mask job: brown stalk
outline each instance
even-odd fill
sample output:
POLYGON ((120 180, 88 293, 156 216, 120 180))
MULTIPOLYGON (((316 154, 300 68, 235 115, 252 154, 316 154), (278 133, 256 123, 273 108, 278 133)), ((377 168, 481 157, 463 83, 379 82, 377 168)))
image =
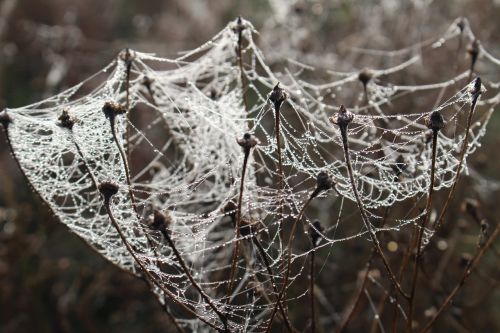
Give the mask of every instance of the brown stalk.
POLYGON ((472 101, 468 116, 464 139, 463 141, 459 159, 459 163, 457 169, 454 180, 449 192, 443 208, 436 222, 433 227, 434 231, 438 230, 441 226, 443 222, 444 217, 447 212, 449 205, 453 199, 455 193, 456 187, 460 178, 465 157, 466 152, 468 148, 469 140, 469 134, 473 116, 476 106, 478 100, 481 93, 481 86, 482 86, 480 77, 477 77, 474 82, 474 90, 471 92, 472 96, 472 101))
POLYGON ((238 34, 237 48, 237 52, 238 64, 240 72, 240 76, 242 93, 243 102, 246 112, 250 111, 249 110, 246 93, 247 87, 246 78, 245 78, 243 62, 242 55, 242 45, 243 41, 242 34, 245 27, 242 21, 241 15, 237 17, 235 32, 238 34))
POLYGON ((353 114, 348 111, 342 104, 337 115, 331 118, 330 121, 334 124, 339 126, 342 138, 345 160, 347 167, 351 185, 362 220, 368 232, 378 254, 381 258, 384 265, 387 271, 392 284, 394 285, 396 289, 404 298, 409 299, 409 297, 402 289, 399 283, 398 283, 382 250, 380 244, 367 216, 360 198, 354 178, 351 161, 350 161, 348 137, 347 129, 349 124, 353 119, 353 114))
POLYGON ((106 210, 112 224, 116 230, 122 242, 132 257, 139 267, 148 278, 151 281, 175 302, 188 312, 196 317, 200 320, 216 330, 220 332, 227 332, 227 330, 219 328, 210 322, 186 305, 176 299, 176 296, 163 286, 146 268, 136 255, 132 247, 128 242, 113 214, 110 204, 110 200, 113 195, 117 193, 118 189, 118 186, 109 182, 104 182, 99 185, 99 190, 103 196, 106 210))
POLYGON ((428 193, 424 219, 418 233, 418 237, 416 243, 416 252, 414 269, 409 302, 409 308, 407 324, 408 333, 412 331, 412 320, 414 303, 414 299, 416 288, 417 278, 418 280, 419 265, 421 258, 423 235, 430 218, 431 209, 434 190, 436 165, 437 140, 439 131, 444 127, 444 121, 442 115, 437 111, 433 111, 430 115, 427 126, 432 130, 432 155, 430 175, 430 183, 428 193))
POLYGON ((313 190, 300 211, 292 226, 290 234, 286 248, 286 254, 287 260, 284 278, 282 286, 276 303, 271 314, 267 328, 265 332, 270 332, 274 318, 276 314, 279 304, 282 300, 286 290, 288 283, 291 266, 292 247, 296 229, 299 221, 301 220, 306 209, 309 205, 312 200, 316 197, 323 191, 327 191, 333 187, 333 179, 325 172, 320 172, 317 177, 317 184, 315 190, 313 190))
POLYGON ((283 243, 283 235, 282 222, 284 210, 283 203, 283 198, 282 198, 284 186, 284 173, 283 168, 281 146, 280 123, 280 110, 283 102, 288 98, 288 94, 285 90, 280 87, 280 83, 278 82, 271 92, 269 96, 269 100, 273 103, 274 107, 275 115, 275 135, 277 147, 278 167, 278 175, 279 203, 279 218, 278 227, 280 231, 280 238, 283 243))
POLYGON ((244 155, 240 185, 239 195, 236 214, 236 221, 235 225, 236 241, 233 253, 229 281, 228 290, 227 288, 228 304, 230 301, 230 297, 232 293, 238 256, 239 248, 239 242, 241 226, 241 211, 244 188, 244 184, 248 160, 250 153, 251 149, 258 143, 257 139, 249 133, 245 133, 242 139, 238 139, 237 142, 243 149, 244 155))
POLYGON ((189 280, 191 284, 197 291, 204 300, 210 307, 218 316, 222 322, 225 328, 225 332, 229 332, 228 323, 226 316, 222 314, 208 296, 194 279, 191 274, 184 261, 180 253, 177 249, 167 229, 168 219, 165 215, 158 211, 155 211, 153 224, 158 227, 165 239, 166 239, 182 269, 189 280))

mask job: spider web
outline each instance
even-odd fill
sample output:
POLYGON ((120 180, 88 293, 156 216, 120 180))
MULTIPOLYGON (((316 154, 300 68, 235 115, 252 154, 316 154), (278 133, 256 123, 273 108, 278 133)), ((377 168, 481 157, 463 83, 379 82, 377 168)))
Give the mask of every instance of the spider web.
MULTIPOLYGON (((277 295, 272 285, 283 276, 283 228, 296 218, 314 187, 317 173, 325 170, 335 179, 335 190, 322 195, 319 205, 329 200, 355 201, 344 160, 340 132, 328 119, 338 111, 341 102, 355 115, 348 132, 354 177, 364 206, 375 228, 381 218, 376 208, 393 206, 396 202, 425 197, 430 184, 431 146, 425 121, 433 111, 439 110, 445 118, 446 128, 438 134, 435 190, 452 186, 459 164, 459 155, 464 137, 465 117, 471 105, 474 86, 468 70, 442 82, 407 85, 390 82, 391 77, 419 64, 423 55, 413 50, 426 47, 439 51, 446 43, 459 37, 476 40, 467 25, 462 35, 455 21, 444 34, 405 50, 407 59, 387 69, 364 71, 370 75, 364 91, 359 84, 361 70, 344 73, 331 71, 318 82, 307 75, 319 69, 287 59, 289 65, 276 70, 277 57, 269 65, 253 38, 257 31, 245 20, 231 23, 207 43, 175 59, 168 59, 136 51, 125 50, 107 67, 79 85, 41 102, 7 111, 12 120, 7 130, 13 151, 30 183, 59 219, 103 256, 123 269, 144 277, 136 262, 111 223, 96 184, 111 180, 120 187, 112 202, 113 214, 139 261, 172 295, 177 303, 186 305, 214 326, 222 327, 218 316, 193 288, 181 265, 159 231, 149 228, 147 221, 155 208, 163 211, 172 221, 169 231, 192 276, 222 313, 229 316, 229 329, 243 331, 263 331, 277 295), (236 140, 246 132, 254 134, 261 141, 252 152, 247 169, 242 206, 242 219, 256 225, 252 232, 236 239, 231 219, 235 213, 226 207, 238 199, 244 155, 236 140), (394 103, 414 95, 439 91, 448 88, 457 91, 446 100, 438 102, 434 108, 404 112, 394 107, 394 103), (289 96, 280 113, 281 148, 284 172, 283 189, 279 188, 277 144, 274 128, 275 116, 269 94, 278 81, 289 96), (240 239, 243 249, 237 263, 236 286, 232 295, 226 296, 232 249, 240 239), (102 108, 109 102, 130 107, 127 115, 117 115, 115 125, 116 139, 102 108), (261 239, 272 275, 263 263, 252 238, 261 239), (64 110, 77 120, 71 129, 65 128, 58 120, 64 110), (129 187, 125 164, 121 154, 124 150, 128 156, 132 182, 129 187), (238 64, 238 43, 242 45, 243 73, 238 64)), ((479 102, 481 108, 475 115, 465 159, 478 148, 493 110, 500 99, 498 95, 479 102)), ((342 208, 321 234, 322 241, 316 248, 363 237, 368 231, 364 229, 342 232, 339 223, 342 208)), ((303 273, 310 250, 295 250, 290 284, 303 273)), ((425 212, 397 216, 386 229, 398 230, 418 220, 425 212)), ((203 322, 177 313, 181 324, 193 330, 204 330, 208 328, 203 322)), ((307 294, 307 289, 301 286, 284 300, 291 304, 307 294)), ((500 62, 479 44, 482 57, 496 67, 500 62)), ((164 301, 164 292, 157 285, 152 287, 160 301, 164 301)), ((375 57, 388 55, 370 50, 357 50, 375 57)), ((498 84, 487 82, 489 91, 498 89, 498 84)), ((312 224, 307 215, 304 224, 312 224)))

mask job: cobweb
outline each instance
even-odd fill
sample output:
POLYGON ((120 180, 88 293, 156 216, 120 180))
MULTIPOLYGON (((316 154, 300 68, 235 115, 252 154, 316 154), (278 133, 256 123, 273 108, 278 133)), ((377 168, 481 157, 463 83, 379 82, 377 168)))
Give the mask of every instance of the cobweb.
MULTIPOLYGON (((59 219, 103 256, 125 270, 146 278, 138 264, 138 260, 156 280, 152 287, 160 302, 182 304, 207 322, 202 321, 178 308, 173 309, 181 325, 194 331, 223 326, 218 315, 193 287, 177 257, 161 232, 150 227, 148 222, 154 210, 161 210, 170 220, 169 233, 190 274, 222 314, 228 317, 230 331, 263 331, 277 295, 272 285, 283 277, 283 232, 297 216, 315 186, 316 175, 323 170, 335 180, 335 190, 322 195, 321 201, 355 200, 344 160, 340 132, 329 120, 343 103, 355 116, 348 131, 353 171, 362 202, 375 228, 380 218, 377 208, 393 206, 396 202, 424 197, 430 184, 431 147, 429 130, 425 123, 431 112, 439 110, 445 118, 446 128, 438 134, 435 189, 451 187, 458 168, 466 117, 471 105, 473 86, 471 72, 467 70, 441 82, 406 85, 390 82, 391 75, 402 73, 421 62, 423 54, 412 50, 425 47, 438 50, 456 38, 476 39, 468 27, 461 33, 456 21, 443 35, 437 36, 424 45, 408 48, 407 59, 389 68, 358 71, 347 73, 331 72, 319 81, 311 79, 309 73, 317 69, 295 61, 275 70, 276 56, 270 65, 253 39, 256 32, 249 22, 242 20, 231 23, 207 43, 175 59, 168 59, 137 51, 125 50, 108 66, 84 82, 47 100, 24 107, 6 110, 12 119, 7 131, 14 154, 32 186, 59 219), (251 153, 244 185, 241 219, 253 224, 252 233, 241 233, 234 292, 226 296, 232 252, 237 240, 234 231, 234 209, 239 193, 244 155, 236 140, 246 132, 253 134, 260 142, 251 153), (394 103, 414 95, 435 92, 448 88, 457 92, 433 108, 404 110, 394 108, 394 103), (278 82, 289 96, 280 113, 280 131, 284 176, 282 189, 278 186, 279 180, 275 114, 269 95, 278 82), (112 211, 136 258, 128 250, 112 223, 96 185, 104 182, 115 182, 120 189, 112 199, 112 211), (128 113, 115 116, 115 140, 109 117, 102 112, 106 105, 119 106, 128 113), (252 242, 253 237, 260 239, 272 273, 268 271, 258 250, 252 242), (75 121, 71 129, 60 122, 64 111, 75 121), (369 77, 363 90, 360 73, 369 77), (239 44, 241 48, 243 73, 239 65, 239 44)), ((498 92, 491 98, 480 101, 470 133, 465 159, 478 148, 493 110, 500 99, 498 92)), ((363 228, 341 232, 336 216, 331 216, 318 247, 363 237, 368 232, 363 228)), ((290 285, 302 273, 309 250, 295 250, 290 285)), ((424 212, 396 216, 389 229, 398 230, 414 223, 424 212)), ((298 290, 284 300, 291 304, 307 294, 306 287, 296 286, 298 290)), ((482 58, 497 67, 500 63, 479 44, 482 58)), ((498 85, 486 81, 489 92, 498 90, 498 85)), ((313 218, 306 215, 304 223, 309 224, 313 218)))

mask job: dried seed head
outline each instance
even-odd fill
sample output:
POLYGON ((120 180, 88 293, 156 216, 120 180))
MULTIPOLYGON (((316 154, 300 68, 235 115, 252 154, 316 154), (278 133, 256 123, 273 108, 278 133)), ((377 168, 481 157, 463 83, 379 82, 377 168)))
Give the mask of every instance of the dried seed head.
POLYGON ((475 81, 474 79, 474 84, 472 89, 470 92, 472 96, 472 97, 477 99, 482 92, 481 90, 482 86, 481 78, 480 77, 476 77, 475 81))
POLYGON ((359 81, 365 86, 367 85, 369 81, 373 78, 373 74, 374 74, 372 70, 365 68, 359 72, 358 77, 359 81))
POLYGON ((476 199, 467 198, 462 204, 462 211, 463 211, 470 215, 474 220, 479 221, 481 220, 479 210, 479 203, 476 199))
POLYGON ((120 52, 119 57, 124 62, 127 67, 127 70, 131 66, 133 61, 135 58, 135 53, 131 50, 128 48, 126 48, 120 52))
POLYGON ((468 266, 472 260, 473 258, 473 256, 469 253, 464 253, 461 255, 460 264, 463 268, 464 267, 468 266))
POLYGON ((125 114, 127 109, 123 106, 119 104, 112 102, 106 102, 103 107, 102 110, 105 115, 107 119, 113 120, 117 116, 115 115, 125 114))
POLYGON ((443 128, 444 126, 444 120, 440 112, 438 111, 433 111, 427 120, 427 127, 435 132, 437 132, 443 128))
POLYGON ((235 202, 232 200, 231 199, 222 209, 222 213, 226 214, 230 216, 234 219, 236 215, 237 206, 235 202))
POLYGON ((315 220, 309 230, 309 234, 311 239, 311 242, 313 246, 317 246, 318 245, 320 240, 321 240, 321 233, 323 233, 323 228, 320 222, 321 221, 315 220))
POLYGON ((105 201, 109 201, 110 198, 118 192, 119 187, 116 183, 109 181, 104 181, 98 185, 98 189, 103 196, 105 200, 105 201))
POLYGON ((252 148, 256 146, 259 142, 257 138, 251 134, 249 133, 245 133, 242 138, 238 139, 237 138, 237 143, 242 147, 245 152, 249 151, 252 148))
POLYGON ((151 222, 151 227, 156 230, 163 230, 167 228, 168 226, 172 224, 172 219, 170 215, 162 213, 162 212, 158 210, 154 210, 152 224, 151 222))
POLYGON ((282 104, 289 96, 287 92, 282 88, 280 87, 280 83, 278 82, 269 95, 269 99, 274 105, 276 111, 280 111, 279 110, 282 104))
POLYGON ((11 122, 12 124, 12 119, 5 109, 4 111, 0 112, 0 122, 4 127, 6 130, 11 122))
POLYGON ((153 79, 149 78, 151 77, 145 76, 144 77, 142 80, 142 84, 149 90, 151 89, 151 86, 153 82, 153 79))
POLYGON ((58 126, 72 130, 73 127, 77 119, 70 115, 68 110, 63 110, 61 115, 58 118, 59 121, 58 126))
POLYGON ((394 164, 391 165, 391 167, 397 179, 401 174, 408 166, 404 159, 402 155, 399 155, 394 164))
POLYGON ((477 245, 479 248, 483 247, 487 240, 488 236, 489 225, 487 221, 483 219, 480 224, 480 231, 477 243, 477 245))
POLYGON ((339 126, 342 130, 342 128, 346 129, 350 122, 354 119, 354 115, 346 109, 344 105, 341 105, 339 110, 338 113, 333 116, 329 118, 330 122, 334 124, 339 126))
POLYGON ((245 30, 246 26, 243 21, 242 17, 240 16, 239 15, 234 23, 233 22, 234 26, 232 28, 233 31, 238 34, 242 33, 243 30, 245 30))
POLYGON ((324 191, 326 191, 332 188, 334 184, 334 180, 333 179, 327 172, 323 171, 319 172, 316 178, 316 188, 319 192, 324 191))
POLYGON ((465 17, 460 17, 457 23, 457 27, 459 28, 461 34, 462 32, 463 34, 463 32, 465 28, 466 22, 464 18, 465 17))
POLYGON ((479 41, 476 39, 474 39, 469 45, 467 48, 467 53, 470 55, 472 64, 474 64, 478 57, 480 51, 479 46, 479 41))

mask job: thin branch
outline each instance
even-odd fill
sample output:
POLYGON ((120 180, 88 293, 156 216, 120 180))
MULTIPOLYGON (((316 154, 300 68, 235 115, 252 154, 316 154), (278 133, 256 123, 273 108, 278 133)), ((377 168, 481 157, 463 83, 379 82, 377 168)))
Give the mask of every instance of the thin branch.
POLYGON ((418 232, 418 237, 416 243, 416 252, 414 269, 410 295, 408 316, 407 321, 407 328, 408 332, 412 332, 412 322, 414 299, 418 277, 419 268, 419 264, 421 257, 421 250, 424 232, 430 218, 430 215, 434 190, 436 165, 437 140, 439 131, 444 127, 444 121, 442 116, 438 110, 431 113, 428 122, 428 127, 432 129, 432 154, 430 176, 430 183, 428 193, 424 220, 418 232))
POLYGON ((471 105, 468 116, 467 124, 465 130, 465 135, 463 141, 458 164, 454 180, 449 192, 446 200, 439 216, 437 220, 433 226, 434 231, 438 230, 441 226, 443 222, 445 215, 454 196, 456 188, 460 178, 465 157, 468 147, 469 141, 470 129, 472 122, 473 115, 476 107, 477 102, 481 93, 481 86, 482 86, 480 77, 477 77, 474 82, 474 90, 471 92, 472 96, 472 100, 471 105))
POLYGON ((347 167, 351 185, 362 220, 368 232, 378 254, 381 258, 390 278, 391 282, 402 296, 408 299, 409 297, 402 289, 395 277, 385 256, 381 248, 380 244, 367 216, 360 198, 354 178, 353 174, 352 165, 350 160, 347 130, 348 125, 353 119, 353 114, 348 111, 342 104, 337 115, 331 118, 330 121, 334 124, 339 126, 342 138, 345 160, 347 167))
POLYGON ((104 198, 104 202, 106 210, 112 224, 116 230, 122 242, 132 257, 139 267, 148 278, 151 281, 175 302, 191 314, 219 332, 226 332, 226 330, 218 327, 213 324, 183 303, 177 300, 176 296, 167 289, 149 272, 141 261, 137 256, 131 245, 128 242, 113 214, 110 204, 110 200, 112 196, 118 192, 118 186, 112 183, 104 182, 99 185, 99 189, 104 198))

